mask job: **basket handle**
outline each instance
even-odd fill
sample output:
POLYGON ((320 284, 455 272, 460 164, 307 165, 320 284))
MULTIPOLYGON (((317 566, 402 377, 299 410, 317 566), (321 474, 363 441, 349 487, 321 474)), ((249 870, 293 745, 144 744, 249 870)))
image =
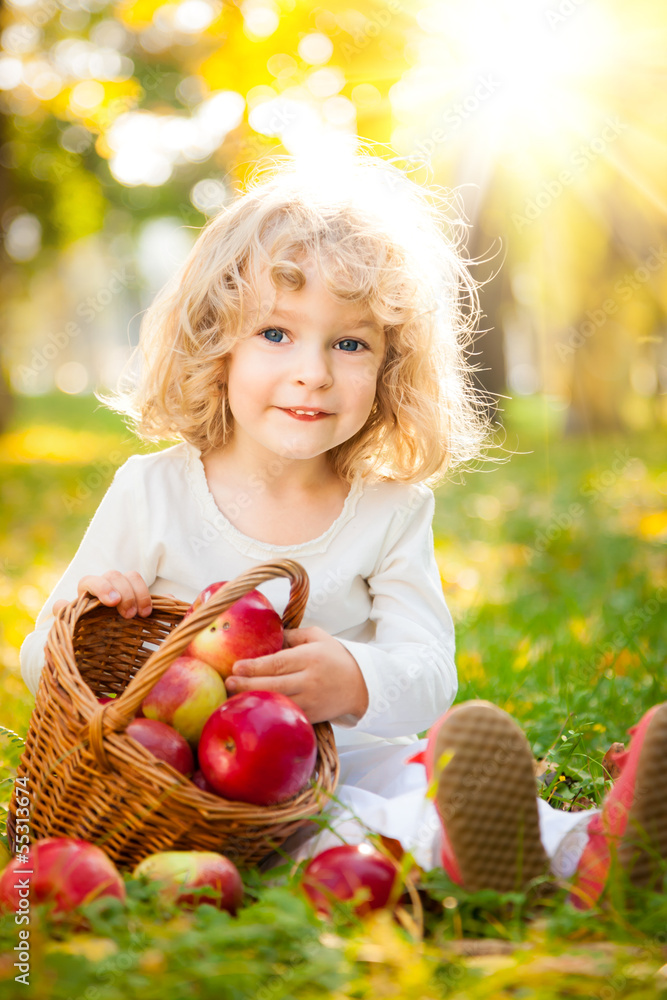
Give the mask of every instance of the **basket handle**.
POLYGON ((246 594, 268 579, 283 577, 290 579, 290 596, 282 617, 283 628, 296 628, 301 621, 309 593, 309 582, 305 569, 294 560, 281 560, 274 562, 261 564, 229 581, 196 610, 174 628, 157 650, 153 651, 119 697, 104 705, 99 705, 91 717, 88 729, 91 749, 102 768, 109 768, 102 737, 111 732, 122 732, 132 720, 144 699, 172 663, 185 649, 196 634, 209 625, 223 612, 246 594))

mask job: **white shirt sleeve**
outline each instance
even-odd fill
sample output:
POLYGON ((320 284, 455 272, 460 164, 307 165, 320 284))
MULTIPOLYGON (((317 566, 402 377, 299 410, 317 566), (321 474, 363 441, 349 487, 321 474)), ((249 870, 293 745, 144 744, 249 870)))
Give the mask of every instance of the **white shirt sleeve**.
POLYGON ((410 503, 400 510, 397 525, 388 537, 388 541, 368 582, 372 605, 370 616, 376 627, 375 638, 367 642, 338 639, 355 657, 368 688, 369 704, 366 713, 357 721, 353 715, 344 715, 330 721, 335 725, 386 738, 413 735, 429 728, 453 703, 457 690, 457 676, 454 658, 455 642, 453 622, 445 601, 435 556, 432 523, 435 501, 432 490, 422 485, 412 492, 410 503))
POLYGON ((65 572, 53 589, 37 617, 34 631, 27 635, 20 649, 21 676, 32 693, 36 695, 44 662, 44 646, 54 619, 51 608, 56 601, 63 599, 69 602, 76 599, 79 580, 86 575, 99 575, 113 569, 125 573, 135 569, 150 587, 155 578, 155 568, 148 566, 142 539, 146 539, 146 507, 144 494, 134 475, 135 466, 130 458, 116 473, 113 480, 90 522, 77 551, 65 572))

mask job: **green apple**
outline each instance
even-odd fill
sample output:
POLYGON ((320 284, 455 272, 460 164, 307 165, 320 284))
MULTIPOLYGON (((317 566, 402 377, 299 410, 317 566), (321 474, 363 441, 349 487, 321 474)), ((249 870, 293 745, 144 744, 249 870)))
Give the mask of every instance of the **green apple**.
POLYGON ((135 878, 142 876, 162 883, 162 894, 167 899, 190 906, 208 903, 235 914, 243 899, 243 883, 235 865, 223 855, 216 852, 194 851, 172 851, 158 852, 143 859, 135 868, 133 874, 135 878), (211 888, 211 893, 195 895, 190 890, 206 886, 211 888))
POLYGON ((179 732, 193 747, 197 745, 204 725, 214 710, 226 701, 227 695, 223 679, 213 667, 192 656, 182 655, 174 661, 142 702, 142 710, 145 717, 165 723, 179 732))

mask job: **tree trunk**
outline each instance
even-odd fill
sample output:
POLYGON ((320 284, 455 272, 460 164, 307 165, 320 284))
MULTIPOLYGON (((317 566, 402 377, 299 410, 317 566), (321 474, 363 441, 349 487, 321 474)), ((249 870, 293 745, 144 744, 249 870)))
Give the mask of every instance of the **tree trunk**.
POLYGON ((454 182, 461 198, 466 219, 470 226, 467 249, 471 260, 482 258, 485 262, 470 267, 476 282, 486 282, 479 290, 480 319, 477 325, 479 332, 475 335, 470 363, 479 369, 473 374, 473 381, 483 399, 489 416, 495 421, 500 422, 498 415, 498 398, 506 391, 506 368, 503 331, 500 308, 507 294, 508 279, 503 260, 506 254, 499 252, 502 248, 499 232, 494 231, 493 214, 489 216, 489 209, 493 202, 494 165, 489 158, 481 137, 467 145, 457 167, 454 182))

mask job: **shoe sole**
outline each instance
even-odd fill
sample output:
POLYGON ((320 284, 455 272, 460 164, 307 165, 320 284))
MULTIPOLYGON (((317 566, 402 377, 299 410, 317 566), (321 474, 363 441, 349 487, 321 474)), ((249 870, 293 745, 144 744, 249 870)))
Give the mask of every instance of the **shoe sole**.
POLYGON ((490 703, 468 702, 457 708, 442 724, 436 736, 434 750, 436 769, 443 754, 449 755, 438 781, 436 802, 458 865, 465 888, 471 892, 489 888, 500 892, 523 891, 531 881, 548 871, 549 863, 540 838, 537 792, 532 753, 525 736, 517 724, 507 713, 490 703))
POLYGON ((633 884, 639 887, 645 887, 658 878, 661 868, 659 858, 667 859, 667 796, 665 792, 665 768, 667 764, 667 702, 656 710, 645 733, 635 779, 635 788, 626 828, 618 846, 618 860, 633 884))

